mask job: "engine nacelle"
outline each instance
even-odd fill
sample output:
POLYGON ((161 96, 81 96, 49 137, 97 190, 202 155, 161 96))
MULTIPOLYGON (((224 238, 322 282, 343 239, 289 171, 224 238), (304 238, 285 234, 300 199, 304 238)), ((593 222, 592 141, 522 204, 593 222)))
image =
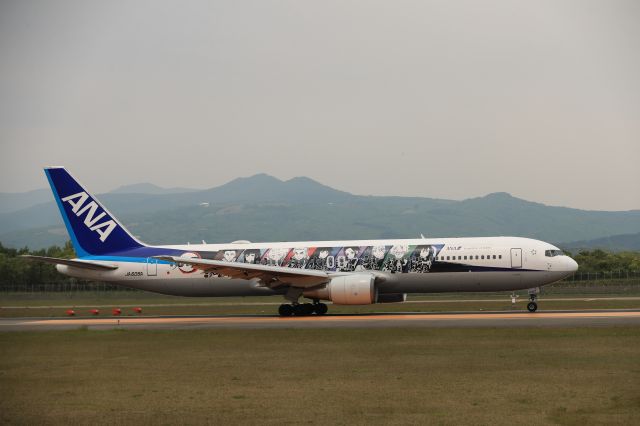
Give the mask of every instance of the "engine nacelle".
POLYGON ((328 300, 339 305, 362 305, 373 304, 376 300, 375 277, 370 274, 351 274, 333 278, 324 288, 315 290, 309 290, 302 293, 306 298, 328 300))
POLYGON ((407 297, 406 293, 389 293, 385 294, 378 294, 376 299, 376 303, 400 303, 405 302, 407 297))

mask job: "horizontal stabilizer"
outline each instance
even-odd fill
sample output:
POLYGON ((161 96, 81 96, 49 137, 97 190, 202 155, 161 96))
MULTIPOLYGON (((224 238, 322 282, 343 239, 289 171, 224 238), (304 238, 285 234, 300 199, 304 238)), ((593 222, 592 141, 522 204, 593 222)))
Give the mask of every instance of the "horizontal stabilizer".
POLYGON ((114 270, 118 268, 118 265, 108 264, 104 263, 77 259, 63 259, 50 257, 27 255, 22 255, 21 257, 29 260, 52 264, 60 264, 73 267, 101 271, 114 270))

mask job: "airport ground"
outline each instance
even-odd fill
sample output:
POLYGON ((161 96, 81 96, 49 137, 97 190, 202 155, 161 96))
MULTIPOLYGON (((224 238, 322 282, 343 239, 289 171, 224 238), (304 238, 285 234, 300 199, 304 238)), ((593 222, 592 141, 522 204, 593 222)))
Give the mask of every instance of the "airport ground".
POLYGON ((638 424, 640 420, 640 327, 618 327, 533 329, 485 328, 324 329, 246 330, 90 330, 0 333, 0 423, 7 424, 452 424, 638 424))
MULTIPOLYGON (((563 324, 561 320, 547 326, 509 327, 479 326, 416 327, 408 326, 357 328, 346 321, 342 326, 307 328, 208 328, 152 329, 141 328, 104 329, 82 326, 68 331, 0 331, 0 424, 186 424, 611 424, 640 424, 640 326, 612 322, 563 324)), ((5 317, 59 317, 72 307, 80 318, 88 317, 90 308, 101 308, 100 318, 111 316, 111 307, 120 307, 125 318, 135 317, 132 307, 143 307, 143 317, 158 315, 254 315, 272 320, 280 298, 188 299, 133 292, 87 293, 0 294, 0 314, 5 317)), ((447 294, 410 297, 410 303, 351 307, 330 306, 330 314, 422 312, 435 314, 454 311, 476 314, 488 311, 524 312, 526 296, 522 292, 515 307, 507 294, 447 294)), ((539 314, 554 310, 640 310, 640 295, 635 287, 607 293, 587 291, 545 294, 541 297, 539 314)))

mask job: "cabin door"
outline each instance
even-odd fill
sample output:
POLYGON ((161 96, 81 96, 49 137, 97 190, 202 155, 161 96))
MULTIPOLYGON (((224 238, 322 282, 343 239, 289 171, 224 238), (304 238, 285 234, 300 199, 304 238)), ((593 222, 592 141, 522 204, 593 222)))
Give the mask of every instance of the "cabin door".
POLYGON ((522 249, 520 248, 512 248, 511 251, 511 267, 514 268, 521 268, 522 266, 522 249))
POLYGON ((156 276, 157 274, 157 259, 151 258, 147 258, 147 275, 150 276, 156 276))

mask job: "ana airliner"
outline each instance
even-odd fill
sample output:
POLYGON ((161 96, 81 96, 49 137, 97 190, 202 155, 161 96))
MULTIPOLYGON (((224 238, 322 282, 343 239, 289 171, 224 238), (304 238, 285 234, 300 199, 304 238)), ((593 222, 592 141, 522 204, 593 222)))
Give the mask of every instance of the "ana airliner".
MULTIPOLYGON (((321 241, 260 243, 237 241, 226 244, 148 245, 135 238, 108 210, 62 167, 48 167, 45 172, 77 256, 73 259, 27 256, 31 259, 54 264, 60 273, 81 279, 107 282, 147 291, 180 296, 250 296, 281 295, 287 302, 279 306, 280 316, 321 314, 327 313, 326 301, 342 305, 404 302, 408 293, 512 291, 537 288, 563 279, 577 270, 578 264, 553 245, 536 239, 509 237, 378 240, 321 241), (299 303, 304 297, 311 302, 299 303)), ((530 297, 527 309, 532 312, 537 310, 537 291, 529 291, 530 297)))

